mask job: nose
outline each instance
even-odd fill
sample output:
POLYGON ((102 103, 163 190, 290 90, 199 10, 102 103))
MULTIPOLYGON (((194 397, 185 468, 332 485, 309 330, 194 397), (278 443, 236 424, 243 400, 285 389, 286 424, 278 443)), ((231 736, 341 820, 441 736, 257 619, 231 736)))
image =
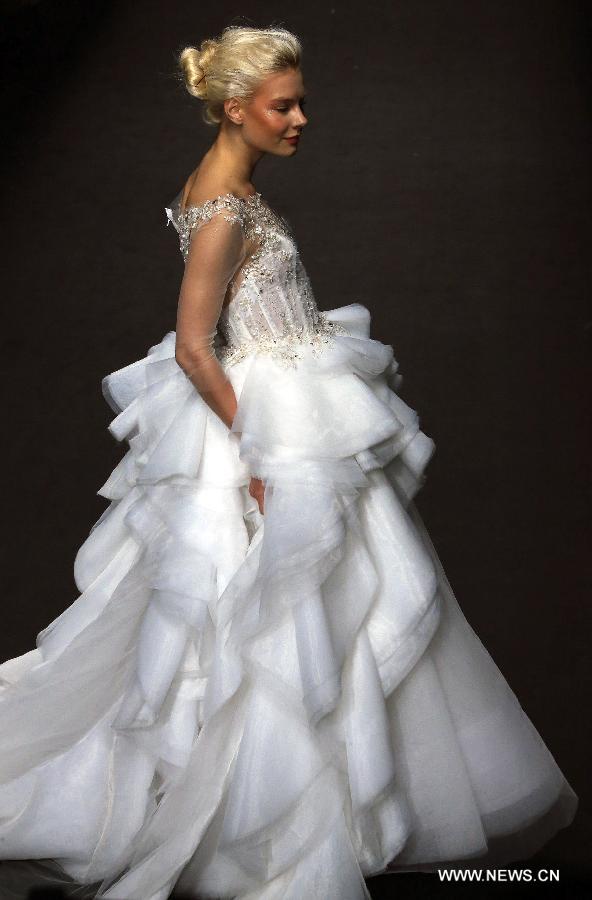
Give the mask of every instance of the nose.
POLYGON ((302 127, 307 124, 308 119, 307 118, 302 110, 303 109, 298 109, 293 121, 293 125, 296 127, 302 127))

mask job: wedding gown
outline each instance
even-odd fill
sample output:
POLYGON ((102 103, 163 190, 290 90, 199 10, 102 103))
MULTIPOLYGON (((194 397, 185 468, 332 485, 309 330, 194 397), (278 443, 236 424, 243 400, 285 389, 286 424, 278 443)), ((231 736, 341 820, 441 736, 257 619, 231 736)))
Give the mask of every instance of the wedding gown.
POLYGON ((391 347, 369 337, 370 312, 358 302, 320 313, 289 225, 256 194, 241 199, 228 194, 182 210, 179 194, 165 212, 178 232, 189 286, 202 300, 201 338, 213 335, 214 354, 233 385, 239 406, 230 431, 205 402, 175 358, 175 331, 171 331, 141 359, 104 377, 103 393, 116 414, 108 429, 130 447, 98 493, 111 501, 75 557, 75 580, 81 596, 37 636, 36 648, 0 666, 0 859, 47 860, 53 879, 93 888, 91 896, 129 900, 163 900, 178 890, 186 897, 238 897, 250 900, 350 900, 370 896, 364 878, 377 872, 435 868, 456 860, 511 860, 531 854, 574 817, 578 799, 502 675, 463 616, 413 502, 436 444, 420 428, 417 414, 396 393, 402 380, 391 347), (264 516, 247 490, 251 474, 266 482, 264 516))

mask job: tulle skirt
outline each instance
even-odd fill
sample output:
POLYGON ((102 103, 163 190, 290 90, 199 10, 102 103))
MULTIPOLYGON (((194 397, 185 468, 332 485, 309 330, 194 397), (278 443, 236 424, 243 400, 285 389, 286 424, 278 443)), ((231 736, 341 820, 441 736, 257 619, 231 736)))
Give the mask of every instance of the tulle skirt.
POLYGON ((364 880, 372 874, 442 867, 456 861, 508 861, 529 856, 575 816, 577 797, 491 657, 463 616, 413 501, 435 447, 397 391, 402 380, 391 347, 369 338, 369 310, 357 303, 324 313, 345 328, 319 349, 303 344, 297 366, 287 366, 269 354, 252 354, 227 368, 239 406, 230 432, 208 407, 175 361, 172 331, 142 359, 105 377, 103 394, 117 415, 108 428, 130 447, 98 493, 111 501, 75 557, 78 599, 38 635, 35 649, 0 666, 0 859, 24 861, 0 867, 3 898, 22 897, 26 882, 69 885, 69 896, 161 900, 173 895, 271 900, 351 900, 370 896, 364 880), (251 474, 265 479, 264 516, 247 490, 251 474))

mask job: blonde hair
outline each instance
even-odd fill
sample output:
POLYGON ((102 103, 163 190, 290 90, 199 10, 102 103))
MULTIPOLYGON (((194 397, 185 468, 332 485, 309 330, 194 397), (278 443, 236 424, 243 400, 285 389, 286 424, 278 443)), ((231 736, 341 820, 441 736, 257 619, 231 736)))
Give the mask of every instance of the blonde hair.
POLYGON ((302 51, 301 43, 295 35, 281 27, 260 28, 232 25, 226 27, 218 37, 204 39, 198 48, 191 46, 185 47, 178 56, 178 63, 187 91, 193 96, 206 102, 202 117, 207 124, 216 125, 224 119, 224 100, 233 97, 249 101, 255 93, 262 80, 269 75, 290 67, 299 68, 302 51))

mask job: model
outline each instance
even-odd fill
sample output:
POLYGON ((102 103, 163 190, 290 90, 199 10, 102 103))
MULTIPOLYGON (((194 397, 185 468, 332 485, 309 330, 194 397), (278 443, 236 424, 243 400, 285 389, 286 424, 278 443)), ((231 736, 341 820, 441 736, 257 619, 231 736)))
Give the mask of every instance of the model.
POLYGON ((108 428, 130 447, 98 493, 111 502, 76 555, 75 578, 82 595, 39 635, 35 649, 0 666, 0 854, 3 860, 54 860, 56 875, 93 888, 92 896, 128 900, 166 900, 176 889, 185 897, 257 900, 352 900, 370 896, 364 878, 382 872, 435 867, 460 860, 508 861, 530 855, 574 817, 578 799, 516 697, 460 610, 413 502, 435 446, 397 391, 401 380, 392 347, 370 337, 370 312, 359 302, 320 312, 290 228, 252 184, 256 163, 267 154, 292 158, 306 124, 300 41, 284 28, 231 27, 179 55, 189 92, 205 104, 205 120, 217 128, 217 138, 165 213, 178 232, 184 263, 176 326, 141 359, 104 377, 104 395, 116 414, 108 428))

